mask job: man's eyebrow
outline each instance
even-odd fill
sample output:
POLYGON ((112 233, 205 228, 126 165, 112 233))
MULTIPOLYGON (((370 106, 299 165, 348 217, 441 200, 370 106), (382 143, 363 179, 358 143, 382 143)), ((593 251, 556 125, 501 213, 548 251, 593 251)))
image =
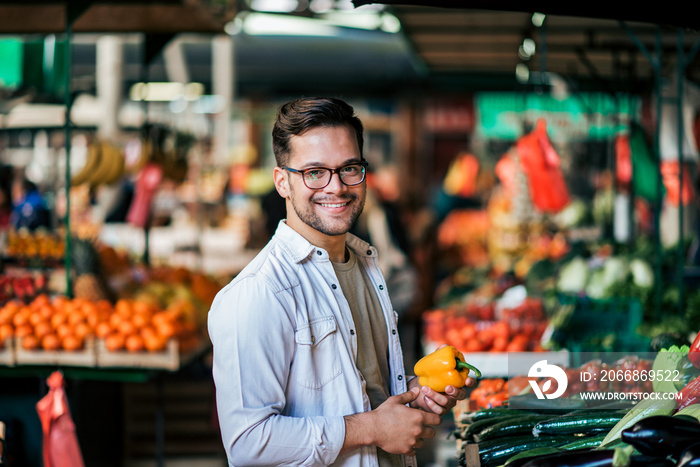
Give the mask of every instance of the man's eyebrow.
MULTIPOLYGON (((318 168, 332 168, 324 163, 320 162, 308 162, 299 167, 299 169, 318 168)), ((356 158, 350 158, 345 161, 336 167, 341 167, 349 164, 356 163, 360 163, 362 159, 356 158)))

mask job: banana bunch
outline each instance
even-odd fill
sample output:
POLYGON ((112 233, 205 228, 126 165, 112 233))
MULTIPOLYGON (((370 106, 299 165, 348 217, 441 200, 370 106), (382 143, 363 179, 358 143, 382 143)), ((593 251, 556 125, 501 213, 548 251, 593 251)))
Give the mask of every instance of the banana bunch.
POLYGON ((96 142, 91 142, 89 146, 85 164, 78 173, 72 176, 71 181, 71 186, 79 186, 89 181, 93 173, 100 163, 101 159, 100 144, 96 142))
POLYGON ((137 161, 135 162, 126 169, 132 174, 138 174, 149 161, 151 160, 152 154, 154 151, 154 144, 150 139, 146 138, 142 138, 140 142, 140 155, 137 161))
POLYGON ((124 173, 125 169, 125 160, 123 152, 113 144, 106 142, 95 142, 90 145, 86 162, 82 169, 71 179, 71 186, 77 186, 88 182, 92 188, 106 184, 111 184, 119 180, 124 173))

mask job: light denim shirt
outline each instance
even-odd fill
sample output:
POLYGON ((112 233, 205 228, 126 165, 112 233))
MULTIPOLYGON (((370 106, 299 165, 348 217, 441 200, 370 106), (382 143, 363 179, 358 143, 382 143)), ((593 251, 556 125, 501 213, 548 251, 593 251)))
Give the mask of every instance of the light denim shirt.
MULTIPOLYGON (((338 456, 345 439, 344 416, 371 410, 363 379, 356 366, 357 336, 349 305, 340 287, 327 251, 314 246, 282 221, 270 242, 215 298, 208 316, 208 328, 213 347, 213 367, 218 415, 223 443, 231 466, 277 465, 292 466, 378 466, 376 447, 369 446, 338 456)), ((376 249, 348 233, 347 244, 367 271, 382 305, 388 331, 392 395, 403 393, 407 387, 397 326, 397 315, 391 306, 384 279, 378 266, 376 249)), ((415 457, 403 456, 404 466, 416 466, 415 457)))

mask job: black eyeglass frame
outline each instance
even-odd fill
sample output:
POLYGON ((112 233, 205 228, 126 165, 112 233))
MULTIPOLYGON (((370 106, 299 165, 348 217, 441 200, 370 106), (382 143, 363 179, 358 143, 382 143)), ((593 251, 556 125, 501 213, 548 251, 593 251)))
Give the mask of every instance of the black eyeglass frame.
POLYGON ((302 180, 304 184, 308 189, 315 190, 323 189, 330 184, 334 173, 338 173, 340 182, 347 186, 357 186, 364 182, 366 178, 368 163, 365 159, 357 162, 352 162, 336 168, 320 167, 312 167, 305 169, 294 169, 287 166, 281 166, 282 169, 287 170, 291 172, 300 174, 302 176, 302 180), (326 184, 320 187, 313 188, 308 186, 305 177, 305 172, 313 170, 320 170, 318 169, 329 170, 330 175, 326 184), (353 184, 349 184, 344 181, 340 173, 341 170, 351 165, 360 165, 362 168, 362 179, 358 182, 353 184))

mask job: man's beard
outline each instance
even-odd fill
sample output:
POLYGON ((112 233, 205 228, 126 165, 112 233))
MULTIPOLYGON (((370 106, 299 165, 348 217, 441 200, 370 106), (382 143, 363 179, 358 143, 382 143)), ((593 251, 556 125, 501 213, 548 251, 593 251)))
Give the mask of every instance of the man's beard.
MULTIPOLYGON (((314 208, 317 202, 312 198, 302 205, 301 203, 297 203, 292 189, 292 193, 291 200, 294 211, 301 221, 318 231, 326 235, 333 236, 342 235, 348 232, 362 212, 365 204, 364 196, 359 203, 353 204, 351 215, 342 225, 332 225, 318 215, 314 208)), ((339 199, 342 202, 355 202, 361 198, 356 194, 348 194, 339 199)))

